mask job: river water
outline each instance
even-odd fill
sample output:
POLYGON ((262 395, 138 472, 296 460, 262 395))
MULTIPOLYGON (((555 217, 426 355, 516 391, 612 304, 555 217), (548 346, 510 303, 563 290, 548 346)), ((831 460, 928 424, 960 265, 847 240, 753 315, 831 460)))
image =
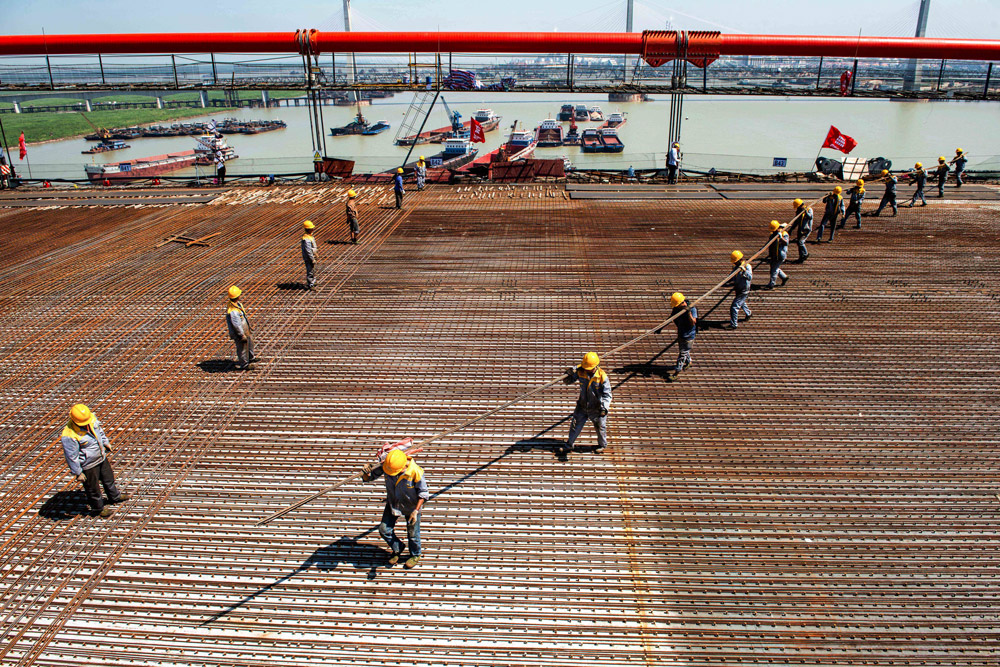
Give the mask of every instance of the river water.
MULTIPOLYGON (((933 164, 940 154, 950 158, 958 146, 969 153, 969 169, 1000 169, 1000 107, 996 103, 951 101, 901 102, 885 100, 691 95, 685 98, 682 134, 685 167, 697 170, 737 170, 758 173, 809 170, 831 123, 859 142, 851 157, 885 157, 892 160, 894 170, 909 167, 916 161, 933 164), (786 168, 773 167, 775 157, 788 159, 786 168)), ((448 104, 467 120, 481 107, 491 108, 503 118, 498 129, 488 133, 480 151, 496 149, 516 119, 521 127, 533 128, 546 118, 555 118, 562 103, 599 105, 606 115, 618 110, 627 113, 627 124, 618 131, 626 150, 620 154, 585 154, 576 146, 537 149, 536 156, 550 158, 566 157, 578 168, 622 169, 663 167, 667 145, 668 99, 639 103, 609 103, 605 96, 585 95, 451 92, 445 94, 448 104)), ((266 109, 244 109, 212 113, 205 118, 280 118, 288 123, 287 129, 253 135, 226 135, 240 158, 228 164, 228 174, 310 172, 312 148, 306 107, 281 107, 266 109)), ((28 147, 32 174, 37 178, 83 178, 85 163, 114 162, 194 148, 194 137, 131 139, 131 149, 96 155, 80 154, 93 143, 73 138, 28 147)), ((375 136, 326 137, 326 155, 356 160, 357 172, 381 171, 400 165, 407 149, 392 144, 412 94, 406 92, 361 108, 370 121, 385 119, 393 128, 375 136)), ((325 131, 350 122, 357 110, 350 107, 323 107, 325 131)), ((425 130, 449 124, 439 100, 425 130)), ((413 157, 439 152, 440 144, 416 146, 413 157)), ((5 115, 5 125, 16 132, 16 116, 5 115)), ((827 148, 822 155, 839 159, 844 156, 827 148)), ((581 131, 600 123, 581 122, 581 131)), ((195 174, 193 168, 172 175, 195 174)), ((28 170, 14 155, 22 173, 28 170)))

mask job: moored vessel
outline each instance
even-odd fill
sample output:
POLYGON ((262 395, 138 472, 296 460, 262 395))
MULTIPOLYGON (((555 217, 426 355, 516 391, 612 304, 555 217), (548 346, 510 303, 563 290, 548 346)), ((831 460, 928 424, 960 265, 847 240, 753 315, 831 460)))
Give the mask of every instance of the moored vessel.
POLYGON ((536 142, 538 147, 556 147, 563 145, 563 134, 562 125, 557 121, 553 119, 544 119, 536 130, 536 142))

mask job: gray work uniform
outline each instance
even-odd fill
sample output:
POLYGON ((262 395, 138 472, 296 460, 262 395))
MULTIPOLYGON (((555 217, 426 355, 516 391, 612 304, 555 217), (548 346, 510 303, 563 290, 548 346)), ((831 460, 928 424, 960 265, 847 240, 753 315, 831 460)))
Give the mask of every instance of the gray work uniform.
POLYGON ((315 274, 315 266, 317 255, 317 246, 313 235, 306 233, 301 240, 301 250, 306 271, 306 285, 308 289, 312 289, 315 285, 316 281, 315 274))
MULTIPOLYGON (((850 191, 850 199, 843 219, 840 224, 841 228, 853 214, 856 221, 856 228, 861 228, 860 214, 861 206, 865 198, 865 191, 863 187, 855 186, 850 191)), ((831 240, 834 238, 831 232, 831 240)))
POLYGON ((355 200, 353 198, 349 198, 346 205, 346 212, 347 220, 352 237, 352 241, 356 242, 356 238, 360 231, 357 208, 355 200))
POLYGON ((404 194, 403 175, 397 173, 394 179, 395 208, 400 209, 402 208, 403 198, 404 194))
POLYGON ((796 242, 798 250, 798 256, 800 261, 804 261, 809 254, 805 244, 812 230, 814 218, 812 209, 802 205, 796 210, 797 220, 797 233, 796 242))
POLYGON ((416 178, 417 190, 419 191, 423 189, 425 185, 426 173, 426 168, 425 164, 418 162, 416 168, 416 178))
POLYGON ((885 181, 885 191, 878 207, 872 215, 878 217, 886 205, 890 205, 895 216, 898 212, 898 208, 896 199, 897 195, 897 180, 895 176, 889 175, 885 181))
POLYGON ((229 334, 235 344, 237 356, 237 364, 238 368, 244 368, 255 359, 250 326, 244 310, 241 306, 230 306, 227 312, 226 320, 229 334))
POLYGON ((926 200, 924 194, 924 189, 926 181, 926 174, 922 169, 912 172, 911 176, 916 185, 916 189, 910 202, 910 206, 913 206, 918 198, 920 199, 923 205, 926 205, 926 200))
POLYGON ((770 234, 769 241, 777 236, 777 241, 773 242, 769 247, 770 280, 767 287, 775 287, 777 277, 787 281, 787 275, 780 269, 787 256, 787 249, 789 242, 789 236, 786 231, 779 229, 770 234))
POLYGON ((677 328, 678 356, 675 367, 675 373, 679 373, 687 367, 692 362, 691 353, 692 345, 697 333, 697 308, 692 305, 689 309, 685 302, 672 309, 671 316, 681 314, 673 321, 677 328))
POLYGON ((831 229, 835 228, 839 215, 844 213, 844 207, 842 195, 831 192, 822 199, 825 205, 824 214, 817 231, 817 242, 821 242, 823 233, 828 222, 831 226, 831 229))
POLYGON ((963 183, 962 177, 964 173, 967 160, 963 155, 955 158, 953 162, 954 162, 956 181, 956 187, 961 187, 963 183))
MULTIPOLYGON (((396 475, 386 475, 380 465, 375 466, 369 475, 363 475, 363 481, 370 481, 384 475, 387 496, 382 518, 379 527, 379 533, 395 555, 403 551, 402 541, 395 535, 394 529, 398 515, 408 519, 416 509, 420 498, 426 502, 431 496, 422 469, 411 460, 403 471, 396 475)), ((412 556, 419 556, 421 552, 420 529, 420 512, 413 523, 407 522, 408 549, 412 556)))
POLYGON ((752 268, 748 261, 742 260, 739 270, 727 284, 733 286, 735 295, 730 310, 730 323, 733 329, 738 327, 738 316, 741 310, 745 313, 748 318, 752 315, 751 311, 747 305, 747 300, 751 290, 752 278, 752 268))
POLYGON ((81 427, 70 421, 62 431, 61 442, 65 458, 71 473, 75 476, 83 473, 85 477, 83 484, 88 503, 94 511, 101 511, 104 505, 101 490, 102 485, 111 502, 118 502, 122 496, 117 488, 107 454, 110 450, 110 444, 99 421, 95 420, 90 426, 81 427))
POLYGON ((940 198, 944 196, 944 187, 947 176, 950 170, 947 164, 939 164, 936 169, 937 181, 937 186, 940 198))
POLYGON ((610 381, 606 373, 599 366, 595 369, 592 377, 588 377, 587 373, 581 367, 577 367, 576 373, 580 388, 580 392, 571 422, 569 434, 567 441, 567 447, 571 447, 580 434, 588 419, 593 423, 597 433, 598 445, 599 450, 607 446, 606 423, 606 414, 610 407, 612 399, 612 389, 610 381))

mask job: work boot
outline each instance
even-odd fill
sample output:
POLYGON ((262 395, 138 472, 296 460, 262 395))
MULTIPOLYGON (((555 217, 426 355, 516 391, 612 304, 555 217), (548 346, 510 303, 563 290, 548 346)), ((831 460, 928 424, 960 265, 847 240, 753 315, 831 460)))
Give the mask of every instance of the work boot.
POLYGON ((861 225, 859 224, 858 224, 853 228, 856 229, 861 229, 861 225))
POLYGON ((404 566, 405 569, 411 569, 415 567, 420 562, 421 558, 419 555, 412 555, 409 559, 405 561, 404 566))
POLYGON ((113 507, 106 506, 97 514, 102 518, 106 518, 112 515, 114 511, 113 507))
POLYGON ((675 382, 679 380, 679 375, 680 373, 675 371, 672 375, 667 375, 664 377, 665 381, 670 382, 675 382))
POLYGON ((595 455, 596 454, 600 454, 604 452, 607 448, 607 446, 598 445, 594 450, 595 455))
POLYGON ((787 275, 781 278, 781 286, 783 286, 787 283, 788 279, 788 277, 787 275))
POLYGON ((750 320, 752 316, 752 313, 747 313, 744 319, 744 322, 746 322, 750 320))
POLYGON ((118 499, 111 501, 117 504, 122 503, 128 501, 131 497, 129 493, 120 493, 118 499))
POLYGON ((401 557, 401 552, 393 552, 391 556, 389 557, 387 561, 389 565, 396 565, 401 557))

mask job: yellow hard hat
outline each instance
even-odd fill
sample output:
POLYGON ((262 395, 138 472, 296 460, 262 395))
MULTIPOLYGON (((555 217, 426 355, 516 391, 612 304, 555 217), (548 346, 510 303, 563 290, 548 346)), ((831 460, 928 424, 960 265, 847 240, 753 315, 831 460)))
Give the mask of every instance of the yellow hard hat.
POLYGON ((886 169, 882 169, 881 171, 881 175, 884 176, 885 176, 889 174, 889 171, 886 169))
POLYGON ((350 189, 347 194, 349 198, 355 198, 357 197, 357 193, 354 189, 350 189))
POLYGON ((685 296, 679 292, 674 292, 671 297, 671 307, 677 307, 682 304, 685 300, 685 296))
POLYGON ((402 167, 398 167, 400 168, 397 168, 397 173, 400 174, 404 173, 404 171, 402 167))
POLYGON ((597 352, 587 352, 584 356, 581 365, 582 368, 587 371, 592 370, 598 366, 600 361, 597 352))
POLYGON ((421 162, 425 160, 425 158, 422 154, 419 158, 419 162, 420 160, 421 162))
POLYGON ((964 153, 964 150, 961 148, 957 148, 956 151, 957 155, 958 154, 964 153))
POLYGON ((677 142, 675 142, 671 145, 674 147, 679 147, 679 143, 677 142))
POLYGON ((916 164, 915 162, 915 168, 919 169, 922 168, 922 164, 921 162, 917 162, 916 164))
POLYGON ((239 298, 242 294, 242 290, 237 286, 233 285, 228 290, 228 294, 230 299, 234 300, 239 298))
POLYGON ((743 253, 739 250, 733 250, 730 256, 731 262, 735 264, 740 261, 744 257, 743 253))
POLYGON ((303 224, 304 229, 308 230, 312 230, 316 227, 315 226, 310 220, 306 220, 303 224))
POLYGON ((800 198, 796 198, 793 202, 793 207, 797 209, 797 208, 802 206, 804 201, 800 198))
POLYGON ((841 194, 842 192, 842 187, 838 185, 834 187, 833 192, 836 194, 841 194))
POLYGON ((864 181, 864 180, 859 178, 856 182, 856 185, 861 186, 863 186, 865 182, 864 181))
POLYGON ((945 162, 946 160, 947 159, 943 156, 940 156, 938 159, 939 162, 945 162))
POLYGON ((383 470, 385 474, 392 476, 396 475, 403 471, 406 467, 408 462, 408 458, 405 452, 399 449, 393 449, 388 454, 382 465, 383 470))
POLYGON ((70 414, 71 419, 77 426, 88 426, 94 423, 96 419, 91 410, 85 404, 76 404, 71 407, 70 414))
POLYGON ((780 226, 780 222, 777 220, 772 220, 770 223, 770 231, 774 231, 778 230, 780 226))

